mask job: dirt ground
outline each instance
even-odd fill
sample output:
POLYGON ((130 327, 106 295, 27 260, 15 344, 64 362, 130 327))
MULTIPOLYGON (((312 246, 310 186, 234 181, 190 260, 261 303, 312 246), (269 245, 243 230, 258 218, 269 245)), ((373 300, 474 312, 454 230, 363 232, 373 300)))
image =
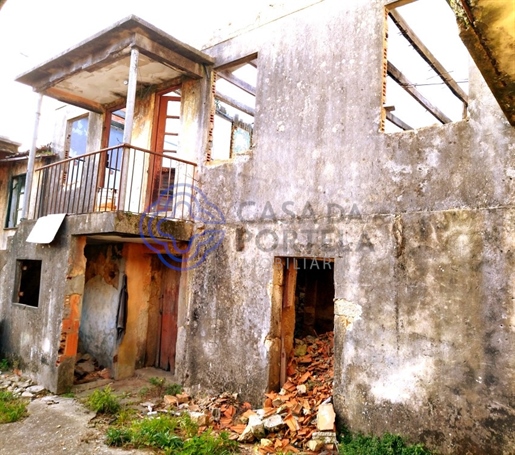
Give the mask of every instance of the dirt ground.
MULTIPOLYGON (((34 399, 28 406, 28 417, 18 422, 0 425, 0 455, 51 455, 65 453, 76 455, 107 454, 117 455, 134 454, 148 454, 153 453, 145 450, 127 450, 107 447, 104 443, 104 432, 102 428, 95 424, 95 414, 87 410, 77 399, 48 395, 41 398, 34 399)), ((93 383, 76 386, 73 390, 75 397, 79 399, 88 395, 96 388, 100 388, 110 384, 117 393, 121 392, 136 395, 141 388, 149 385, 148 377, 155 376, 166 376, 168 373, 159 374, 160 370, 146 369, 139 374, 132 378, 120 381, 102 380, 93 383)))
POLYGON ((150 452, 139 450, 127 450, 108 448, 103 441, 103 433, 91 424, 91 420, 95 415, 87 410, 73 398, 53 397, 54 404, 49 405, 43 398, 34 399, 28 406, 28 417, 21 421, 0 425, 0 455, 52 455, 62 453, 77 455, 106 454, 147 454, 150 452))

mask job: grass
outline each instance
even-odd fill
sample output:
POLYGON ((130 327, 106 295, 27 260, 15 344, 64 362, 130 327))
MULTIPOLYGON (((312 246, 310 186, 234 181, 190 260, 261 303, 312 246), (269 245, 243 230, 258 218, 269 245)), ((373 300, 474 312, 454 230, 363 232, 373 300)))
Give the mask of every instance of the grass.
POLYGON ((164 395, 176 395, 182 393, 183 387, 179 384, 171 383, 167 384, 165 378, 152 377, 148 379, 152 387, 145 387, 140 390, 139 395, 146 398, 161 397, 164 395))
POLYGON ((10 392, 4 391, 0 391, 0 423, 9 423, 17 421, 24 417, 26 413, 27 404, 26 400, 16 397, 10 392))
POLYGON ((106 386, 105 388, 100 390, 96 390, 90 395, 86 398, 85 404, 89 409, 97 413, 114 415, 120 411, 121 407, 120 401, 114 394, 110 386, 106 386))
POLYGON ((424 448, 422 444, 408 445, 400 436, 387 433, 380 437, 359 435, 353 435, 347 432, 342 439, 339 450, 340 455, 431 455, 430 451, 424 448))
POLYGON ((165 415, 121 422, 119 419, 116 424, 107 430, 107 444, 112 446, 132 448, 149 448, 157 450, 166 455, 228 455, 238 452, 238 443, 229 439, 228 434, 224 432, 218 435, 209 430, 199 434, 199 428, 186 413, 178 417, 165 415))

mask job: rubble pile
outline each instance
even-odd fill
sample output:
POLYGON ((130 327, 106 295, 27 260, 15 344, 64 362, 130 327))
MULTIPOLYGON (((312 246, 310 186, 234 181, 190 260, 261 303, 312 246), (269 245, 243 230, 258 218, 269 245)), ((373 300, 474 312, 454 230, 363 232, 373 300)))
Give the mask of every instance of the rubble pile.
POLYGON ((35 385, 32 380, 23 376, 20 370, 15 369, 14 371, 4 372, 0 372, 0 390, 5 390, 12 393, 14 396, 26 398, 34 398, 45 393, 45 388, 39 385, 35 385))
POLYGON ((81 384, 101 379, 110 379, 110 373, 108 369, 100 366, 96 360, 90 354, 86 353, 85 354, 77 353, 74 374, 74 384, 81 384))
MULTIPOLYGON (((185 394, 164 397, 165 407, 189 412, 193 420, 202 426, 212 426, 216 431, 230 431, 231 438, 243 443, 257 443, 257 453, 262 454, 282 453, 286 452, 307 454, 336 453, 335 413, 331 402, 333 378, 333 331, 317 337, 311 336, 296 341, 294 354, 287 368, 287 379, 280 391, 267 393, 261 409, 253 409, 249 403, 239 403, 237 394, 224 393, 216 397, 198 398, 194 400, 185 394)), ((142 403, 149 408, 149 414, 155 414, 152 403, 142 403)))
MULTIPOLYGON (((287 380, 280 391, 266 394, 263 409, 246 411, 242 416, 248 419, 248 424, 237 439, 242 442, 260 441, 259 452, 264 454, 279 451, 287 451, 296 452, 308 450, 316 453, 323 449, 330 450, 335 449, 336 437, 334 424, 335 414, 331 401, 334 370, 333 365, 333 331, 317 337, 309 336, 301 340, 296 340, 294 355, 287 368, 287 380)), ((230 430, 239 432, 240 428, 230 427, 230 430)))

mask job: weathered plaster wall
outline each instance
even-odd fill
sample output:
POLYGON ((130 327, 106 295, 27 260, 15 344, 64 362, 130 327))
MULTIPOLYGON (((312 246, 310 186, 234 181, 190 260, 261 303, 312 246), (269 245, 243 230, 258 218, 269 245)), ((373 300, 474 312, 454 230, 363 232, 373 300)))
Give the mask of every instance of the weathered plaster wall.
POLYGON ((275 256, 318 256, 335 258, 335 330, 336 342, 335 403, 341 419, 354 430, 376 433, 391 431, 422 441, 444 453, 509 453, 515 450, 513 358, 514 335, 512 276, 513 184, 515 131, 511 128, 475 67, 470 68, 470 119, 461 122, 388 135, 379 133, 383 11, 381 2, 328 0, 206 51, 217 58, 216 66, 258 51, 258 75, 255 147, 251 157, 220 165, 202 165, 200 182, 209 199, 217 204, 227 219, 224 242, 194 274, 188 330, 190 348, 188 358, 190 383, 233 390, 258 403, 268 383, 270 351, 276 331, 273 304, 273 260, 275 256), (328 204, 339 204, 346 216, 327 217, 328 204), (243 251, 236 237, 244 229, 243 251))
POLYGON ((86 238, 66 236, 68 227, 65 223, 51 245, 42 245, 25 242, 35 222, 27 221, 21 223, 14 236, 9 239, 7 250, 11 252, 8 256, 1 277, 0 293, 2 304, 0 318, 2 322, 1 345, 3 354, 15 356, 20 362, 20 367, 48 389, 54 391, 64 391, 70 386, 73 379, 73 368, 77 346, 84 277, 85 261, 82 253, 86 238), (32 307, 13 303, 16 271, 16 261, 20 259, 42 260, 42 264, 39 307, 32 307))
POLYGON ((89 353, 104 367, 108 368, 112 371, 113 361, 117 347, 117 318, 118 306, 124 268, 121 252, 121 245, 104 244, 100 245, 86 245, 85 254, 87 260, 79 340, 79 351, 83 353, 89 353))

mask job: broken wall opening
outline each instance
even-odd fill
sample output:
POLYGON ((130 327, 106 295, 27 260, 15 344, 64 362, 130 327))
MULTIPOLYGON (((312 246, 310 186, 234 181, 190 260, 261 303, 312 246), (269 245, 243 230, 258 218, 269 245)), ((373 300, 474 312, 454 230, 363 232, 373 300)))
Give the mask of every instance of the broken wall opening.
POLYGON ((39 301, 41 278, 42 260, 17 260, 17 280, 16 292, 13 298, 13 302, 14 302, 34 307, 39 307, 39 301))
POLYGON ((469 55, 459 37, 459 33, 454 14, 445 0, 401 0, 387 5, 385 12, 385 21, 383 102, 381 131, 390 132, 404 131, 437 124, 447 124, 467 117, 469 55), (438 32, 434 31, 438 23, 438 32))
POLYGON ((269 389, 276 390, 284 384, 293 371, 289 371, 296 352, 296 340, 305 345, 302 340, 311 337, 317 338, 327 333, 331 333, 331 340, 334 327, 334 263, 333 259, 307 258, 275 258, 274 265, 274 289, 272 307, 272 327, 275 332, 270 352, 269 389))
POLYGON ((99 372, 106 369, 102 374, 110 378, 113 374, 113 368, 119 341, 119 324, 118 317, 121 303, 122 282, 124 267, 121 244, 86 244, 84 251, 86 259, 85 281, 79 335, 79 339, 75 370, 75 383, 88 382, 100 378, 99 372))
POLYGON ((257 70, 257 53, 217 68, 215 72, 215 78, 213 90, 214 100, 214 112, 213 112, 210 138, 211 144, 208 160, 227 160, 249 152, 253 143, 254 123, 256 100, 257 70))

